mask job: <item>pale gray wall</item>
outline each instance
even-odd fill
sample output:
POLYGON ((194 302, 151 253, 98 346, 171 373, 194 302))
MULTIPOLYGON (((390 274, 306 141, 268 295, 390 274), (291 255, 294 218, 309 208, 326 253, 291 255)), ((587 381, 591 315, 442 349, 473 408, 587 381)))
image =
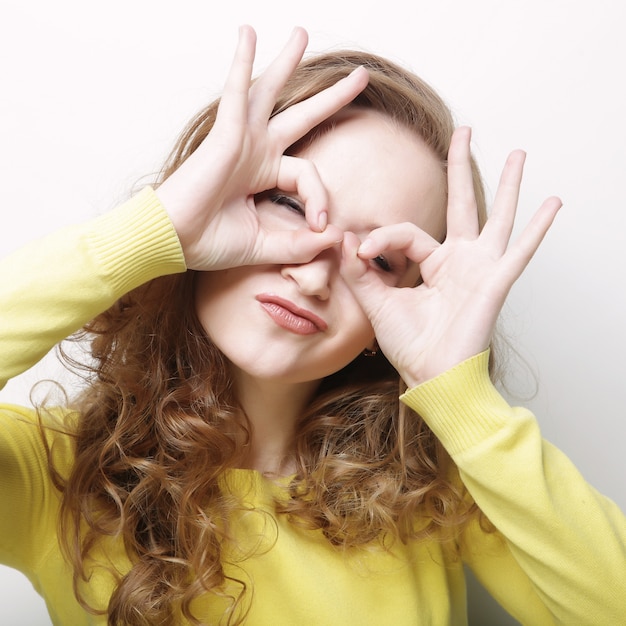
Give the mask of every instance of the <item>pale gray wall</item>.
MULTIPOLYGON (((1 254, 62 224, 88 218, 114 205, 140 177, 156 168, 188 117, 221 89, 240 23, 249 22, 259 31, 259 68, 281 47, 293 25, 303 25, 311 32, 311 50, 346 45, 377 51, 409 65, 440 90, 457 112, 459 122, 473 126, 476 152, 492 193, 507 152, 518 147, 528 150, 526 182, 522 196, 521 219, 525 220, 546 195, 560 194, 566 205, 540 253, 511 295, 505 314, 507 328, 538 378, 538 393, 525 403, 538 414, 545 436, 567 452, 592 484, 626 508, 624 437, 626 432, 625 355, 626 204, 624 194, 626 98, 623 79, 626 54, 621 2, 604 0, 571 3, 564 0, 455 0, 422 2, 354 0, 306 2, 242 0, 217 4, 206 0, 114 0, 96 5, 78 0, 3 0, 0 16, 0 168, 1 254)), ((39 600, 20 575, 0 567, 0 613, 6 624, 36 626, 48 624, 39 600)), ((0 392, 0 401, 26 402, 28 386, 37 376, 55 369, 51 362, 45 362, 0 392)), ((479 625, 508 623, 478 591, 473 592, 472 622, 479 625)), ((528 392, 533 386, 525 368, 514 365, 510 378, 517 392, 528 392)))

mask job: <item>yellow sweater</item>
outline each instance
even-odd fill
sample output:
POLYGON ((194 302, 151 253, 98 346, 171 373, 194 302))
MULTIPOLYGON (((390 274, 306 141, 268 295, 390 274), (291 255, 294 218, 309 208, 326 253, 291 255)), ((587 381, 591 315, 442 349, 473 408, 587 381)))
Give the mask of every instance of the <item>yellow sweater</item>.
MULTIPOLYGON (((250 470, 232 470, 225 478, 231 489, 241 494, 257 511, 239 519, 240 555, 231 555, 228 572, 250 583, 248 624, 265 626, 384 625, 467 625, 463 563, 467 563, 490 592, 520 622, 534 626, 548 624, 615 626, 626 623, 626 520, 617 506, 590 487, 563 454, 541 438, 535 418, 525 409, 509 407, 488 379, 485 352, 403 395, 402 400, 420 413, 450 453, 469 492, 499 531, 487 535, 476 524, 467 529, 459 543, 462 560, 453 558, 436 541, 394 546, 393 552, 361 551, 344 556, 334 551, 319 533, 299 531, 282 517, 272 516, 273 497, 281 497, 282 488, 250 470)), ((35 363, 57 343, 132 288, 156 276, 185 270, 183 258, 174 230, 153 192, 148 188, 115 211, 27 246, 0 264, 0 386, 35 363)), ((71 626, 107 623, 81 609, 73 596, 70 570, 60 554, 56 536, 58 496, 48 478, 45 455, 32 409, 6 405, 0 407, 0 561, 25 573, 46 601, 54 625, 71 626)), ((91 605, 106 608, 113 584, 109 574, 96 564, 85 594, 91 605)), ((111 541, 102 546, 97 559, 124 572, 130 565, 121 545, 111 541)), ((49 433, 54 440, 57 463, 68 469, 73 461, 69 439, 49 433)), ((197 608, 207 622, 218 623, 223 607, 214 602, 199 602, 197 608)))

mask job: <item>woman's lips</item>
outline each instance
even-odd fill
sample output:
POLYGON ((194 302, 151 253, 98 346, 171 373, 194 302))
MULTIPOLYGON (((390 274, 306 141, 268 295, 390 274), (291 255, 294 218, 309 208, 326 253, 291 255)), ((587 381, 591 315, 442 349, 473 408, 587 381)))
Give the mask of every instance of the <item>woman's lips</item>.
POLYGON ((328 327, 326 322, 321 318, 310 311, 299 307, 290 301, 272 294, 259 294, 256 298, 264 309, 277 325, 296 334, 307 335, 325 331, 328 327))

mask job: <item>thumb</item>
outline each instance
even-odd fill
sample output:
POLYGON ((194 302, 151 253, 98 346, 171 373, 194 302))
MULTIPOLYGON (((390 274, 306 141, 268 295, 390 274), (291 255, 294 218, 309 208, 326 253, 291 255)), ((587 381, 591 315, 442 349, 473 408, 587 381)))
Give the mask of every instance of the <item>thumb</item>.
POLYGON ((361 242, 354 233, 345 232, 342 247, 342 259, 340 271, 343 278, 360 305, 372 323, 377 317, 388 295, 390 288, 371 268, 370 262, 359 257, 357 253, 361 242))

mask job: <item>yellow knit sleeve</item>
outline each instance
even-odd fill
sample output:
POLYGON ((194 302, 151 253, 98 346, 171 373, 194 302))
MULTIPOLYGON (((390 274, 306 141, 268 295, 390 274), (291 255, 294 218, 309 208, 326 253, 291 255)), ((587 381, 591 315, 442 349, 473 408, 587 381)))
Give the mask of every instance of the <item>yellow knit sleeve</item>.
POLYGON ((86 223, 66 228, 27 245, 0 262, 0 389, 8 379, 24 371, 39 360, 55 345, 105 309, 126 292, 155 277, 185 271, 183 252, 172 224, 153 190, 146 188, 121 206, 86 223))
POLYGON ((429 426, 452 455, 470 447, 504 426, 511 415, 512 409, 492 384, 488 374, 489 351, 486 350, 433 379, 406 391, 400 399, 426 419, 429 426))
MULTIPOLYGON (((59 496, 49 477, 46 452, 41 435, 38 414, 32 409, 0 404, 0 501, 2 505, 0 516, 0 562, 19 569, 30 577, 51 550, 56 549, 56 536, 59 496)), ((61 433, 58 427, 46 431, 46 440, 53 451, 53 456, 57 470, 66 476, 72 459, 71 438, 61 433)))
POLYGON ((487 370, 488 353, 484 351, 436 378, 406 392, 401 400, 420 414, 450 454, 469 493, 498 531, 490 535, 476 524, 468 528, 462 540, 463 556, 489 591, 522 623, 603 624, 622 624, 626 613, 626 518, 617 506, 589 485, 566 456, 542 437, 536 418, 527 409, 510 406, 491 383, 487 370))

